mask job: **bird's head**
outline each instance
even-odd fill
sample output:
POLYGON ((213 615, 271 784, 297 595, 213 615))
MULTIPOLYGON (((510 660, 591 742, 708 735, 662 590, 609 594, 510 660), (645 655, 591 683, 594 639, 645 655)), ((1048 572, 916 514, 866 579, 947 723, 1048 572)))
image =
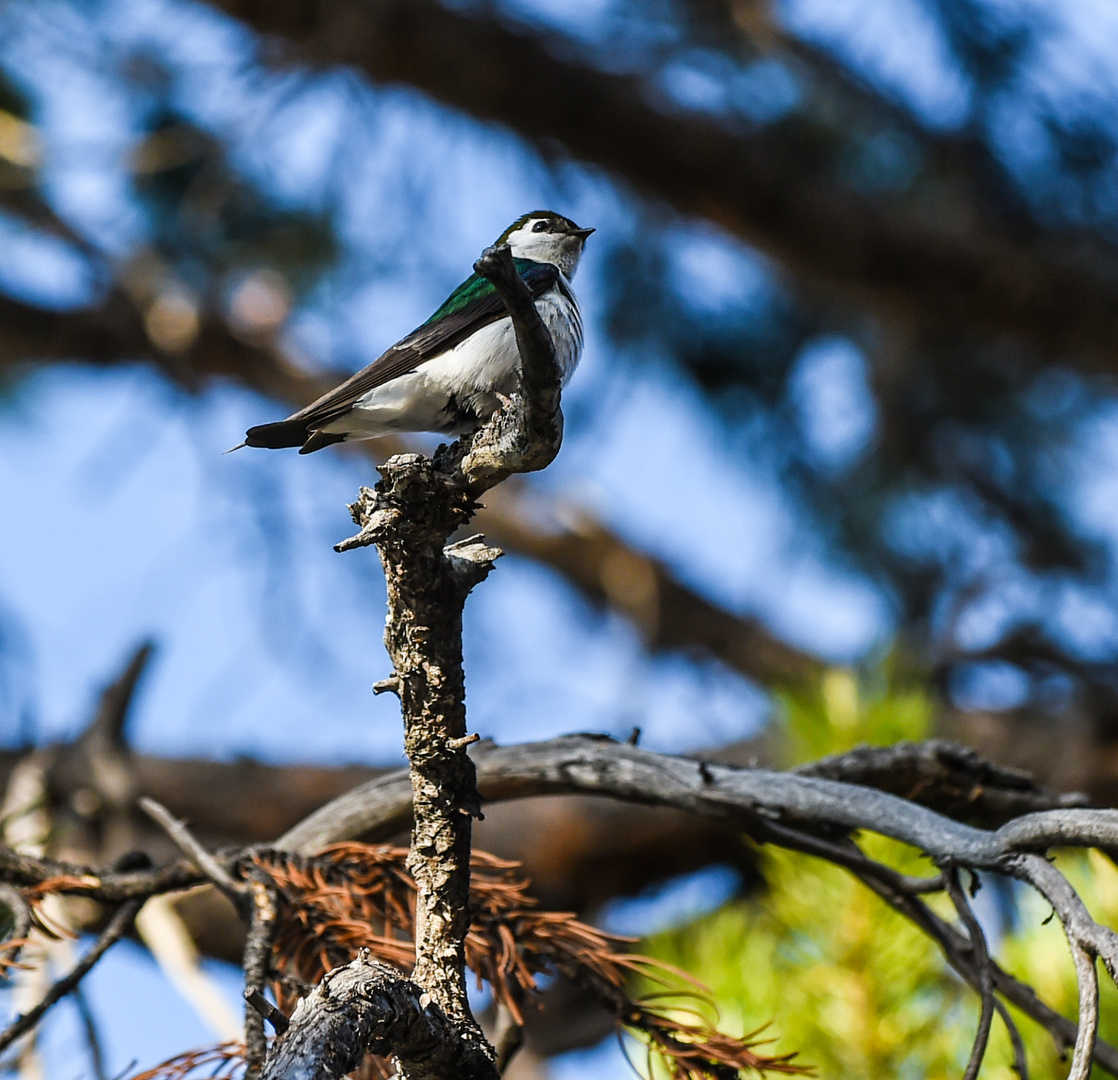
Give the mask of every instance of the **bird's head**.
POLYGON ((582 253, 585 240, 595 230, 591 228, 581 228, 568 218, 550 211, 536 211, 521 216, 498 238, 497 244, 507 243, 514 257, 550 263, 558 267, 568 278, 572 277, 582 253))

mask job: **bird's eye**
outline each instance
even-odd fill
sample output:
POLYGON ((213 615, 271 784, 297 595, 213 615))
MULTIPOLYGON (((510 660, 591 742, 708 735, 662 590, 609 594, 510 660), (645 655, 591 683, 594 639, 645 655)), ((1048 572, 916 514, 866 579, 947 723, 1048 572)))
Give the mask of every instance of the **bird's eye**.
POLYGON ((546 231, 548 227, 548 222, 545 220, 538 220, 533 224, 532 229, 533 232, 538 233, 546 231))

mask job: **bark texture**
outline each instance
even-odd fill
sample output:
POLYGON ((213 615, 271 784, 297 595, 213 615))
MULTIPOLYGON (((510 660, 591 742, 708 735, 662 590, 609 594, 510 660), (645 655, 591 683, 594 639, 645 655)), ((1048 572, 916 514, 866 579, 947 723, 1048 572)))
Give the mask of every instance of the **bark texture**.
POLYGON ((409 1080, 433 1080, 452 1075, 464 1080, 494 1080, 497 1074, 489 1057, 474 1046, 458 1041, 454 1026, 422 988, 393 969, 372 961, 364 954, 346 966, 330 972, 308 996, 300 1000, 284 1036, 278 1040, 262 1074, 262 1080, 339 1080, 360 1066, 368 1053, 395 1057, 409 1080))
POLYGON ((446 546, 450 535, 468 522, 476 507, 475 497, 511 474, 542 469, 553 459, 561 444, 560 373, 553 344, 527 288, 516 271, 507 245, 486 249, 474 269, 491 280, 506 303, 514 325, 521 363, 520 387, 507 404, 477 432, 427 458, 417 454, 399 454, 384 464, 376 490, 364 488, 351 510, 361 532, 337 546, 342 551, 375 543, 385 570, 388 601, 385 643, 395 671, 379 688, 397 693, 402 705, 405 751, 409 759, 413 825, 408 867, 416 882, 414 979, 452 1023, 466 1051, 494 1061, 494 1053, 471 1014, 466 992, 464 940, 468 931, 472 816, 481 816, 474 765, 466 753, 465 689, 462 662, 462 613, 469 591, 486 577, 500 553, 477 537, 446 546))
POLYGON ((405 751, 409 759, 414 818, 409 867, 417 883, 416 962, 414 976, 453 1021, 464 1023, 471 1021, 464 980, 463 940, 467 929, 472 815, 479 812, 474 769, 465 751, 465 700, 461 632, 463 604, 471 588, 486 576, 497 553, 477 541, 444 549, 447 536, 467 520, 470 503, 462 492, 454 493, 429 459, 416 455, 399 455, 383 467, 374 510, 358 507, 354 517, 381 520, 382 537, 378 545, 386 577, 388 604, 385 644, 394 666, 394 683, 402 704, 405 751))

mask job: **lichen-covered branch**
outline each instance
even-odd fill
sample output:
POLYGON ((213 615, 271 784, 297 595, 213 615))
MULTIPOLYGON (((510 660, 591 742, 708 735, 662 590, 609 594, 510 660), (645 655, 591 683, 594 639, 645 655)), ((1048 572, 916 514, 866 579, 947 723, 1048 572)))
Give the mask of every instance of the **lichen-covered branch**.
MULTIPOLYGON (((276 899, 271 885, 253 873, 250 883, 251 914, 243 961, 244 980, 246 992, 266 985, 272 966, 273 943, 277 917, 276 899)), ((244 1019, 247 1069, 244 1080, 254 1080, 261 1075, 267 1052, 267 1044, 264 1029, 264 1015, 246 995, 244 1019)))
POLYGON ((410 763, 411 799, 414 809, 410 868, 417 882, 416 961, 414 977, 453 1022, 460 1023, 473 1041, 483 1040, 470 1015, 464 979, 463 941, 468 925, 467 910, 472 814, 479 812, 473 766, 465 752, 466 735, 461 633, 462 609, 470 589, 487 574, 497 553, 476 540, 443 549, 450 534, 467 519, 469 503, 462 489, 449 486, 432 461, 417 455, 400 455, 388 461, 362 528, 375 521, 389 600, 384 642, 393 664, 404 721, 404 746, 410 763))

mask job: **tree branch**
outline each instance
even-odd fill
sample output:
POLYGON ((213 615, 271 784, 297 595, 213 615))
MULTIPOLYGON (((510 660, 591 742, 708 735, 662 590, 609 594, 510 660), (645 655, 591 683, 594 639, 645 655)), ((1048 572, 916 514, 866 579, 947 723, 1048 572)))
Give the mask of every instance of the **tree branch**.
POLYGON ((981 1013, 971 1055, 962 1080, 976 1080, 984 1058, 995 1010, 989 954, 984 932, 971 907, 956 870, 952 867, 945 876, 946 889, 969 936, 972 960, 976 975, 981 999, 981 1013))
POLYGON ((224 892, 236 905, 243 906, 248 891, 242 883, 234 880, 227 870, 196 840, 184 823, 173 817, 168 810, 155 800, 145 796, 138 800, 139 806, 158 824, 165 830, 185 856, 193 862, 211 882, 224 892))
POLYGON ((253 875, 249 883, 251 899, 251 914, 243 961, 244 980, 246 995, 244 1020, 246 1049, 246 1080, 254 1080, 261 1075, 265 1063, 267 1044, 263 1025, 264 1015, 251 999, 251 992, 265 985, 270 974, 273 945, 277 914, 277 901, 274 891, 269 884, 253 875))
POLYGON ((14 1020, 0 1035, 0 1052, 6 1049, 20 1037, 33 1029, 51 1007, 78 987, 81 981, 96 964, 110 947, 128 933, 142 904, 141 900, 129 900, 121 906, 93 946, 67 975, 56 981, 38 1005, 14 1020))
POLYGON ((830 756, 793 770, 799 774, 827 778, 884 790, 930 807, 949 817, 994 828, 1021 815, 1038 810, 1089 806, 1088 797, 1078 792, 1061 793, 1040 787, 1029 773, 992 762, 970 748, 944 739, 932 739, 917 743, 905 741, 888 746, 860 746, 842 754, 830 756))
POLYGON ((472 740, 466 733, 462 655, 462 611, 469 592, 487 576, 500 553, 476 537, 447 546, 448 537, 472 517, 476 497, 509 475, 544 468, 558 452, 562 434, 560 406, 561 372, 550 336, 506 246, 485 250, 474 269, 492 281, 505 303, 514 326, 522 376, 510 402, 475 433, 427 458, 413 454, 399 454, 380 467, 382 478, 374 490, 364 488, 351 510, 361 532, 336 547, 340 551, 376 543, 385 573, 388 601, 385 637, 404 720, 404 746, 409 762, 413 825, 408 865, 416 883, 414 978, 457 1029, 457 1036, 486 1059, 491 1076, 496 1076, 493 1051, 472 1016, 466 992, 464 942, 469 926, 469 887, 472 816, 480 816, 474 768, 465 750, 472 740))
MULTIPOLYGON (((939 945, 947 962, 975 990, 982 994, 982 981, 973 961, 970 941, 932 911, 919 897, 921 891, 890 868, 868 858, 852 843, 837 844, 785 826, 767 823, 763 838, 784 847, 819 857, 848 869, 876 894, 939 945)), ((1077 1025, 1058 1014, 1037 997, 1034 990, 990 961, 989 968, 996 992, 1048 1030, 1062 1052, 1076 1043, 1078 1032, 1077 1025)), ((999 999, 995 998, 995 1005, 1006 1024, 1013 1045, 1017 1070, 1022 1080, 1027 1080, 1028 1073, 1023 1044, 1008 1011, 999 999)), ((1097 1064, 1114 1076, 1118 1076, 1118 1049, 1099 1040, 1095 1048, 1097 1064)))
POLYGON ((276 1041, 261 1074, 261 1080, 339 1080, 358 1067, 369 1053, 395 1057, 408 1080, 438 1080, 451 1075, 466 1080, 493 1080, 495 1074, 491 1058, 477 1044, 462 1040, 457 1025, 446 1017, 425 990, 393 969, 370 961, 367 950, 349 964, 330 972, 308 996, 300 1000, 290 1020, 289 1030, 276 1041))
MULTIPOLYGON (((949 962, 987 1000, 991 990, 1044 1024, 1061 1043, 1076 1043, 1072 1075, 1080 1078, 1091 1059, 1118 1076, 1118 1051, 1097 1041, 1095 956, 1102 958, 1111 978, 1118 969, 1118 934, 1096 923, 1061 873, 1040 854, 1048 846, 1112 846, 1118 833, 1118 812, 1101 810, 1057 809, 1027 814, 990 831, 966 825, 890 794, 818 777, 733 767, 660 755, 600 738, 573 736, 545 743, 508 748, 478 747, 480 787, 490 798, 579 790, 626 800, 674 806, 732 822, 758 839, 816 855, 849 869, 939 944, 949 962), (1052 1012, 1036 995, 989 960, 959 888, 953 889, 969 938, 936 916, 919 898, 925 893, 952 887, 957 871, 980 869, 1018 877, 1046 896, 1065 928, 1079 977, 1081 1010, 1079 1027, 1052 1012), (940 877, 912 878, 867 859, 848 836, 860 830, 873 831, 919 848, 945 868, 940 877)), ((171 870, 94 876, 88 869, 0 853, 8 864, 0 879, 56 877, 50 891, 104 898, 119 897, 126 886, 137 897, 141 876, 148 892, 183 887, 171 870)), ((315 846, 343 836, 322 834, 329 820, 336 829, 357 819, 350 813, 321 815, 284 839, 287 849, 314 836, 315 846)), ((364 831, 376 824, 369 811, 378 806, 381 826, 400 809, 368 786, 353 796, 365 802, 364 831)), ((221 856, 222 864, 243 874, 244 851, 221 856)), ((988 1029, 991 1007, 1006 1015, 996 1000, 983 1011, 980 1036, 988 1029)), ((439 1009, 457 1033, 454 1043, 462 1042, 460 1024, 439 1009)), ((382 787, 392 788, 398 778, 388 777, 382 787)), ((463 1040, 485 1054, 485 1045, 463 1040)))
MULTIPOLYGON (((1118 1068, 1118 1053, 1097 1046, 1097 986, 1093 957, 1101 956, 1113 980, 1118 969, 1118 934, 1094 922, 1064 877, 1038 853, 1056 845, 1113 848, 1118 844, 1118 811, 1058 809, 1027 814, 991 831, 965 825, 887 793, 814 777, 731 767, 659 755, 608 740, 575 736, 511 748, 477 748, 479 788, 488 799, 579 790, 635 801, 673 806, 730 820, 760 840, 783 842, 817 830, 873 831, 918 848, 942 866, 1008 874, 1029 882, 1049 899, 1064 926, 1075 963, 1080 987, 1080 1020, 1075 1036, 1072 1075, 1077 1080, 1095 1057, 1109 1069, 1118 1068)), ((904 899, 901 909, 945 948, 945 954, 983 997, 983 1015, 971 1064, 981 1060, 993 1007, 990 985, 1061 1037, 1067 1034, 1064 1021, 1035 998, 1035 994, 990 963, 980 940, 961 938, 914 897, 937 883, 911 882, 886 868, 876 873, 877 891, 904 899)), ((372 784, 342 807, 327 808, 279 841, 281 846, 320 845, 344 837, 327 832, 331 824, 342 829, 355 823, 358 801, 390 817, 395 813, 389 778, 378 793, 372 784)), ((855 850, 845 855, 827 840, 813 840, 816 854, 863 872, 862 856, 855 850)), ((360 822, 364 832, 372 823, 372 814, 360 822)))
MULTIPOLYGON (((1091 844, 1107 847, 1118 841, 1118 811, 1058 809, 1025 814, 990 832, 946 817, 886 792, 808 775, 736 767, 659 754, 602 737, 575 735, 503 748, 484 741, 473 749, 480 793, 487 801, 560 793, 592 793, 644 804, 663 805, 728 820, 746 828, 759 818, 776 817, 850 829, 868 828, 916 846, 938 860, 956 858, 977 868, 987 868, 1014 849, 1042 850, 1045 846, 1091 844)), ((387 829, 398 830, 408 811, 404 774, 396 771, 357 789, 316 811, 277 842, 286 849, 307 852, 352 836, 381 837, 387 829)))

